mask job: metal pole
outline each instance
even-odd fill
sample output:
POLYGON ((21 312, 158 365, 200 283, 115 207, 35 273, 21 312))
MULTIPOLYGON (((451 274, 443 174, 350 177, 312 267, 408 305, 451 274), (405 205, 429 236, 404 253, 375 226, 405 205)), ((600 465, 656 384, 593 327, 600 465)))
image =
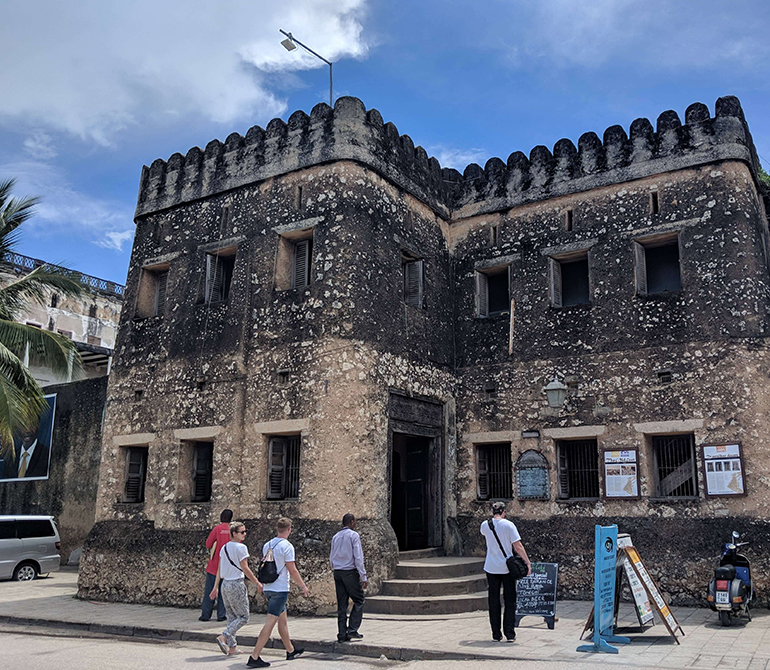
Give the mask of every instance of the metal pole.
POLYGON ((332 63, 307 46, 295 37, 289 32, 284 31, 283 29, 279 29, 279 32, 286 36, 290 40, 296 43, 302 47, 307 51, 318 58, 330 67, 330 80, 329 103, 331 108, 333 105, 333 90, 332 67, 332 63))
POLYGON ((329 66, 330 70, 329 93, 329 103, 330 107, 333 107, 333 89, 332 68, 332 64, 330 61, 329 66))

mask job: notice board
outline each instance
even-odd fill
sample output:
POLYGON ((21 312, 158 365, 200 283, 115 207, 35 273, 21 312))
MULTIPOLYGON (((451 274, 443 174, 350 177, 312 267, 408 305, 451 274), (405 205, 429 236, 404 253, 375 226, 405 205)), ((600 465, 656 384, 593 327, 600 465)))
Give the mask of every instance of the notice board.
POLYGON ((544 618, 549 629, 553 629, 555 624, 556 595, 558 571, 558 563, 543 563, 537 562, 532 564, 532 574, 517 581, 516 592, 517 590, 516 618, 515 625, 517 626, 523 616, 536 616, 544 618))

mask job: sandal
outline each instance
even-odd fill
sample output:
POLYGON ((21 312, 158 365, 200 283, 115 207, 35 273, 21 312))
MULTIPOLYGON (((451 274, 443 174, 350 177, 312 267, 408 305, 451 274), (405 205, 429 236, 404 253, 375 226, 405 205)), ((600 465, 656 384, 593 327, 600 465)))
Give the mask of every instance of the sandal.
POLYGON ((225 655, 229 655, 229 648, 225 640, 220 636, 216 637, 216 641, 219 646, 221 650, 225 655))

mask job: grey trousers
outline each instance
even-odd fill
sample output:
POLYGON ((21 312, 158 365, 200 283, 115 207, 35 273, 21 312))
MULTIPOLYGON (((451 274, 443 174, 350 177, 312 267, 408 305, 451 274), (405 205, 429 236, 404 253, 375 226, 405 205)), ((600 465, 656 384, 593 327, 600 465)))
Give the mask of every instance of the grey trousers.
POLYGON ((223 633, 229 647, 233 647, 237 646, 235 635, 240 628, 248 622, 250 617, 248 595, 246 586, 243 579, 235 580, 222 580, 220 586, 220 597, 223 599, 227 613, 228 623, 223 633))

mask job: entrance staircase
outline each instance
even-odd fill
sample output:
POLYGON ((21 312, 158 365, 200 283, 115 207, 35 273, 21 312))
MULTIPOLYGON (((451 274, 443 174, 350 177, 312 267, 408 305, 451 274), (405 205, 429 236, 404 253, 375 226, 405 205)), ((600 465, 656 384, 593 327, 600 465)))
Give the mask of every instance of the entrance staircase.
POLYGON ((395 579, 384 581, 380 595, 366 598, 365 612, 370 613, 406 615, 427 615, 450 614, 487 609, 486 579, 483 570, 484 558, 446 557, 442 548, 400 552, 395 579))

